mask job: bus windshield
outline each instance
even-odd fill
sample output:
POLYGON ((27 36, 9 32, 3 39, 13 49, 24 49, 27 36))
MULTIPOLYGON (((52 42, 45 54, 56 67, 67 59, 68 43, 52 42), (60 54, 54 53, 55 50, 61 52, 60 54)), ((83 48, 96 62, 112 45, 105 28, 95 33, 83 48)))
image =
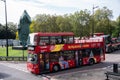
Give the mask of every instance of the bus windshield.
POLYGON ((29 34, 29 35, 27 43, 29 45, 36 45, 37 39, 38 39, 36 35, 35 37, 36 33, 33 33, 29 34))
POLYGON ((30 62, 34 64, 37 63, 38 58, 37 60, 37 54, 28 54, 28 62, 30 62))

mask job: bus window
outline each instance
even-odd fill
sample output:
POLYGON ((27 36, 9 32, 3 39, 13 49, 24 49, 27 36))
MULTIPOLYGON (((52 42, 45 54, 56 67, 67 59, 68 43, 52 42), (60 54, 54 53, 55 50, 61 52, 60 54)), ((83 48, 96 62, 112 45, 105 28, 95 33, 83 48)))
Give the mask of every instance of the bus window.
POLYGON ((59 57, 59 53, 57 52, 52 52, 54 53, 50 53, 50 62, 58 62, 59 57))
POLYGON ((33 44, 36 45, 37 45, 38 37, 39 36, 35 36, 34 39, 34 40, 33 44))
POLYGON ((82 52, 82 57, 89 57, 91 50, 89 49, 83 49, 82 52))
POLYGON ((50 37, 50 44, 55 44, 55 37, 51 36, 53 37, 50 37))
POLYGON ((94 48, 96 49, 92 49, 94 55, 99 56, 100 55, 101 49, 99 48, 94 48))
POLYGON ((50 44, 60 44, 61 42, 61 36, 51 36, 50 39, 50 44))
POLYGON ((65 51, 60 53, 63 53, 59 55, 62 55, 64 58, 64 60, 73 60, 74 58, 74 54, 75 56, 74 51, 65 51))
POLYGON ((40 40, 39 45, 43 46, 44 45, 48 45, 49 43, 49 37, 40 37, 40 40))
POLYGON ((63 36, 63 39, 64 43, 73 43, 74 41, 74 40, 73 36, 63 36))

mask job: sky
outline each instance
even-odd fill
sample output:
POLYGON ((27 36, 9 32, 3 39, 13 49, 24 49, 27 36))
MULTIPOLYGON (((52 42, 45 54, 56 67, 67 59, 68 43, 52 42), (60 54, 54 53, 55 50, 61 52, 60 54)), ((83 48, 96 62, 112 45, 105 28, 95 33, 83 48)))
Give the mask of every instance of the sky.
MULTIPOLYGON (((38 14, 42 14, 61 15, 73 13, 77 11, 83 10, 86 9, 90 10, 92 14, 92 9, 94 4, 94 6, 100 6, 97 8, 103 8, 105 6, 109 9, 113 11, 113 20, 117 20, 116 19, 120 14, 120 0, 6 0, 7 10, 7 22, 13 22, 18 24, 19 22, 20 17, 23 13, 24 10, 26 10, 32 19, 38 14)), ((3 1, 1 0, 0 1, 0 22, 1 24, 5 24, 5 6, 3 1)), ((95 8, 94 10, 96 10, 95 8)))

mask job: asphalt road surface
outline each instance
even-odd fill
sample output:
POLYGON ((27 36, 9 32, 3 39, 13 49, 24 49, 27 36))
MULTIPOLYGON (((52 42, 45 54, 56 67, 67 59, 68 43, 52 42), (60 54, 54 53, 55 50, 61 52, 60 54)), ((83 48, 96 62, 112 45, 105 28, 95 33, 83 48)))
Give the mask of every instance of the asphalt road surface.
POLYGON ((106 60, 104 62, 100 63, 90 66, 85 66, 78 68, 71 69, 65 70, 59 72, 53 73, 49 73, 41 75, 36 75, 32 74, 28 71, 27 71, 26 67, 26 63, 24 62, 13 62, 15 61, 11 62, 1 61, 0 64, 0 80, 105 80, 105 78, 106 78, 104 73, 108 70, 112 70, 112 67, 113 63, 120 63, 120 51, 116 51, 116 52, 110 54, 106 54, 106 60))
POLYGON ((13 68, 12 67, 1 64, 0 65, 0 80, 44 80, 42 78, 40 79, 41 78, 27 72, 23 71, 19 69, 13 68))

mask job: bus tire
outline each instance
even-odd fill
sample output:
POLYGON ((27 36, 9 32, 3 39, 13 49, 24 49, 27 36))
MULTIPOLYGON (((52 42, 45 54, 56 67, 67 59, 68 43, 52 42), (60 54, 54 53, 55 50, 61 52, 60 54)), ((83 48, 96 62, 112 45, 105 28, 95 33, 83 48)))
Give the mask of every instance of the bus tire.
POLYGON ((53 72, 56 72, 60 70, 60 66, 58 65, 54 65, 53 68, 53 72))
POLYGON ((93 58, 89 59, 89 65, 93 65, 95 62, 93 58))
POLYGON ((110 45, 108 48, 108 53, 110 53, 114 51, 114 48, 110 45))
POLYGON ((108 50, 109 54, 110 53, 114 51, 112 47, 109 47, 108 50))
POLYGON ((118 50, 120 50, 120 44, 118 47, 118 50))

